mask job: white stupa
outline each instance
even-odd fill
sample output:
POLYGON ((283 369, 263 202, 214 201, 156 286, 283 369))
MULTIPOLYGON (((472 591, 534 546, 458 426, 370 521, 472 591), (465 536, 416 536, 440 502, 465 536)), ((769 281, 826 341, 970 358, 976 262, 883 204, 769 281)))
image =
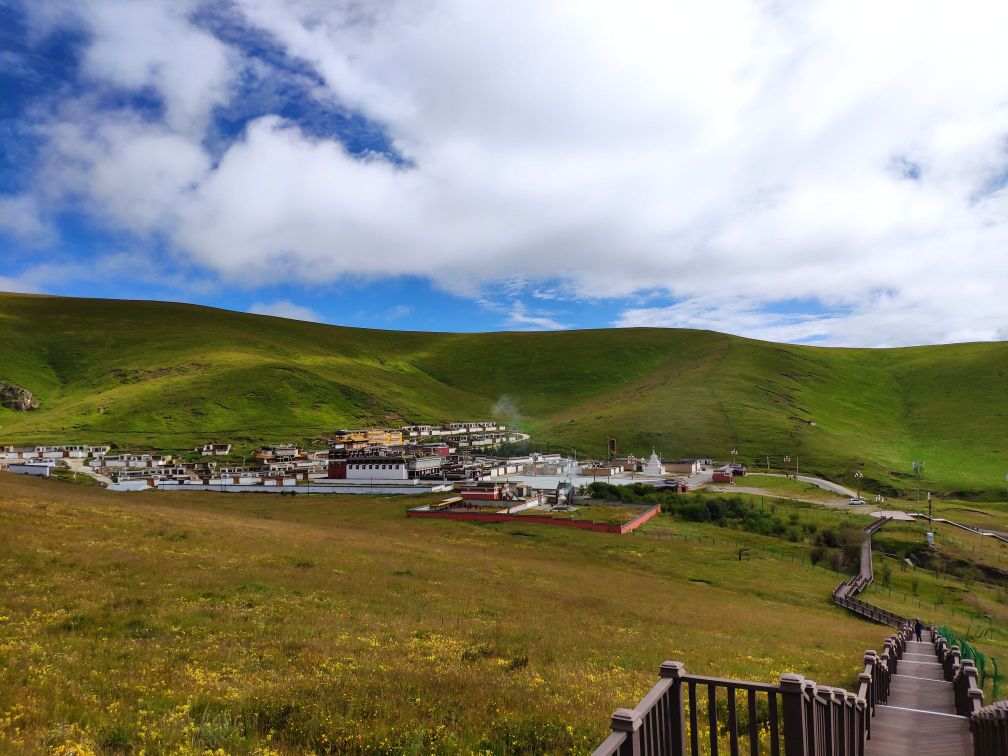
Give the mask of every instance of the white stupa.
POLYGON ((644 475, 657 476, 661 476, 665 474, 664 470, 659 457, 653 448, 652 453, 647 463, 642 471, 644 475))

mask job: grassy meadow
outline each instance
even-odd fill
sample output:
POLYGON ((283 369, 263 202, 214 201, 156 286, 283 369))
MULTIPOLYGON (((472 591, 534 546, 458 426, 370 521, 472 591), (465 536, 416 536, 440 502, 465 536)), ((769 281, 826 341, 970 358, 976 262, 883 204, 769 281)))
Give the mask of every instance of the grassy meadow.
POLYGON ((115 494, 98 488, 0 474, 0 750, 28 753, 354 753, 585 753, 602 739, 613 709, 633 704, 656 682, 659 662, 677 658, 694 672, 766 680, 794 670, 829 684, 852 685, 864 648, 878 648, 887 631, 834 608, 828 600, 838 576, 811 565, 795 543, 659 516, 646 534, 623 537, 524 523, 502 525, 407 519, 403 511, 419 498, 178 493, 115 494), (739 543, 752 545, 740 560, 739 543))
POLYGON ((308 438, 342 427, 496 417, 531 433, 540 445, 603 455, 607 437, 616 436, 621 451, 648 454, 653 446, 664 456, 726 456, 734 446, 743 460, 762 469, 768 455, 773 469, 781 472, 785 453, 798 461, 800 472, 821 475, 852 485, 854 469, 864 470, 866 492, 893 495, 911 490, 910 460, 926 461, 925 487, 955 498, 1004 498, 1004 453, 1008 450, 1007 343, 984 343, 883 350, 817 348, 760 342, 711 332, 669 329, 619 329, 558 332, 461 334, 400 332, 345 328, 178 304, 1 294, 0 299, 0 379, 30 389, 41 403, 38 410, 20 413, 0 408, 0 443, 112 442, 120 446, 182 450, 212 439, 228 439, 244 450, 259 442, 308 438))

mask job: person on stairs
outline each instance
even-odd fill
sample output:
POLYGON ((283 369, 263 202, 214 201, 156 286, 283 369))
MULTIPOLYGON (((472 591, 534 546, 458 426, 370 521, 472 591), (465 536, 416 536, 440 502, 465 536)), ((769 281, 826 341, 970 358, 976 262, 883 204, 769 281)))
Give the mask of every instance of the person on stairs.
POLYGON ((920 618, 916 618, 914 624, 914 630, 916 637, 917 642, 921 642, 922 638, 923 625, 920 618))

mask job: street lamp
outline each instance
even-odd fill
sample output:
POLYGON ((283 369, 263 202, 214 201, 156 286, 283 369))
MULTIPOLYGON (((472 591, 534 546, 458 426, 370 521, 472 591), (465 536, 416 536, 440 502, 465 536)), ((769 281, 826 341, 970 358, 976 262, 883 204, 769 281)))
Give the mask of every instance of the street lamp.
POLYGON ((733 447, 731 451, 733 464, 735 464, 736 463, 737 449, 733 447))
POLYGON ((785 469, 786 477, 790 478, 789 464, 791 460, 790 455, 786 455, 782 458, 785 463, 785 469))
POLYGON ((862 471, 859 470, 854 472, 854 477, 857 481, 857 494, 856 498, 860 501, 860 494, 862 481, 864 476, 862 471))

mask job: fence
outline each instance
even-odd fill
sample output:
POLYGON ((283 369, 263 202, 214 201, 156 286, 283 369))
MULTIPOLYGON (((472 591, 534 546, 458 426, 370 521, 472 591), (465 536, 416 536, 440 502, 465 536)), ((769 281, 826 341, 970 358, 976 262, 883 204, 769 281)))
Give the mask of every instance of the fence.
POLYGON ((905 649, 910 630, 907 626, 886 640, 881 655, 872 650, 866 651, 857 693, 820 685, 797 674, 784 674, 776 684, 732 680, 687 674, 682 663, 667 661, 660 666, 661 681, 632 709, 618 709, 611 719, 612 734, 594 751, 594 756, 698 756, 702 753, 737 755, 744 750, 753 755, 768 751, 773 756, 862 756, 877 704, 887 704, 891 678, 905 649))
MULTIPOLYGON (((899 631, 885 640, 881 654, 866 650, 857 693, 820 685, 797 674, 784 674, 777 684, 731 680, 687 674, 682 663, 667 661, 660 666, 661 681, 632 709, 619 709, 612 715, 610 736, 593 752, 593 756, 699 756, 704 752, 717 756, 722 752, 735 756, 746 750, 752 756, 765 752, 778 756, 864 756, 866 741, 871 739, 871 721, 877 705, 887 705, 891 682, 912 631, 907 619, 854 598, 873 581, 871 537, 892 518, 882 518, 866 527, 859 574, 839 584, 833 592, 833 602, 873 621, 899 627, 899 631)), ((977 667, 973 659, 963 658, 959 647, 949 644, 947 629, 930 628, 945 680, 952 682, 956 713, 970 718, 975 756, 1003 756, 1008 753, 1008 702, 1001 701, 984 708, 977 667)))
POLYGON ((962 658, 960 648, 949 643, 945 628, 932 628, 932 635, 939 660, 942 665, 945 679, 953 683, 956 713, 970 718, 970 728, 973 736, 974 756, 1002 756, 1008 752, 1008 701, 998 701, 988 706, 983 707, 983 695, 977 669, 972 659, 962 658))
MULTIPOLYGON (((988 678, 987 664, 988 658, 977 647, 973 645, 964 637, 957 634, 945 626, 941 626, 937 631, 949 644, 958 648, 962 658, 972 660, 977 669, 979 680, 979 686, 982 690, 988 678)), ((990 660, 992 667, 992 699, 996 699, 1000 691, 1000 678, 996 659, 992 656, 990 660)))
POLYGON ((833 592, 834 603, 870 620, 883 624, 899 627, 909 624, 908 619, 855 598, 855 596, 865 590, 873 581, 873 573, 871 543, 871 536, 892 520, 891 516, 878 519, 865 528, 865 539, 862 543, 860 573, 839 584, 833 592))
POLYGON ((660 512, 660 505, 655 504, 627 522, 622 523, 602 522, 521 514, 508 514, 500 512, 472 511, 455 511, 431 510, 425 505, 407 510, 406 515, 410 517, 428 517, 432 518, 502 523, 542 524, 577 528, 599 532, 613 533, 622 535, 631 532, 655 516, 660 512))

